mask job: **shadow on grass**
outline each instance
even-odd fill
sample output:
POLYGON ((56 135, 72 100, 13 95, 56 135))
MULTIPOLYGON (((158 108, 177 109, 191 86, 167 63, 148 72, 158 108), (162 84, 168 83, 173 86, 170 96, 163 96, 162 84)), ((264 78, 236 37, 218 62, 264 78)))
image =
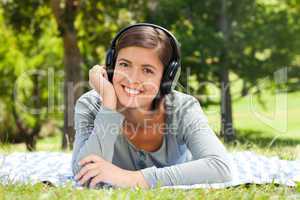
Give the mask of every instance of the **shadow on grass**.
POLYGON ((238 143, 243 144, 254 144, 259 147, 265 148, 266 147, 293 147, 297 145, 300 145, 300 139, 298 138, 283 138, 284 135, 275 135, 273 136, 269 135, 262 131, 252 130, 237 130, 236 133, 236 139, 238 143))

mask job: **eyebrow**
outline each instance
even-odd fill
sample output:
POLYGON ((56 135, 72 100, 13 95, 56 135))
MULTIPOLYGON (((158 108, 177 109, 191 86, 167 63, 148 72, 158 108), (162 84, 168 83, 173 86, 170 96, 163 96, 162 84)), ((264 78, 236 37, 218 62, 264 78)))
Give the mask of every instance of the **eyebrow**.
POLYGON ((122 60, 131 64, 132 62, 126 59, 122 58, 121 58, 119 59, 118 60, 118 61, 122 61, 122 60))
MULTIPOLYGON (((119 60, 118 58, 118 63, 120 61, 124 61, 130 64, 132 64, 132 62, 131 61, 124 58, 120 58, 119 60)), ((154 65, 146 64, 142 64, 142 66, 147 67, 149 67, 155 70, 156 70, 156 67, 152 66, 154 65)))

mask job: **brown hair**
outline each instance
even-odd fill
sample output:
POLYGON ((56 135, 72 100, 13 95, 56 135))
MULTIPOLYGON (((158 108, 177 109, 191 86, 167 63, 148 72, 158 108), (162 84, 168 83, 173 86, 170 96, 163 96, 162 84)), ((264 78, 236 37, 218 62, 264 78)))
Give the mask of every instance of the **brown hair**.
MULTIPOLYGON (((152 27, 148 26, 137 26, 131 28, 122 34, 120 38, 118 40, 116 44, 116 50, 117 54, 122 48, 124 48, 132 46, 142 47, 151 49, 155 49, 165 69, 169 64, 172 57, 173 49, 170 40, 169 36, 163 31, 157 28, 152 27)), ((157 109, 155 108, 159 105, 160 101, 163 97, 164 96, 161 96, 159 91, 159 94, 154 98, 152 106, 152 110, 157 109)))
POLYGON ((146 26, 136 26, 138 27, 133 27, 128 30, 122 34, 118 41, 116 45, 116 48, 117 52, 123 48, 127 47, 132 46, 142 47, 152 49, 156 49, 158 55, 160 59, 164 66, 164 67, 168 66, 169 63, 172 56, 172 48, 169 37, 161 30, 157 28, 146 26))

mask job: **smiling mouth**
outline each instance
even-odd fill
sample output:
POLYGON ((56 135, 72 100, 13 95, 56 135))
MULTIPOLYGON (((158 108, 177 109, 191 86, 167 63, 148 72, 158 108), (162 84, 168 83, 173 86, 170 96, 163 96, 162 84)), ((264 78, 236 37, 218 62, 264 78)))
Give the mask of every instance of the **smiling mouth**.
POLYGON ((140 90, 130 88, 123 85, 122 86, 123 90, 130 96, 136 96, 142 93, 142 91, 140 90))

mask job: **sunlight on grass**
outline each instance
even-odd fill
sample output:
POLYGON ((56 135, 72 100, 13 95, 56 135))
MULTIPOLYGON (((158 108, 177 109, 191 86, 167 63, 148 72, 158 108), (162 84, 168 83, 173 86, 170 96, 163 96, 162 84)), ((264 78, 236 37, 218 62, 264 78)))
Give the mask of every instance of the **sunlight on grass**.
MULTIPOLYGON (((37 145, 37 151, 48 151, 53 152, 62 151, 61 148, 61 135, 57 134, 56 135, 48 137, 41 139, 38 140, 37 145)), ((0 147, 0 154, 1 152, 5 153, 20 152, 28 151, 26 149, 25 143, 21 143, 17 144, 1 144, 0 147)), ((65 152, 69 152, 71 151, 67 151, 65 152)))
MULTIPOLYGON (((249 97, 245 97, 239 101, 233 103, 233 122, 236 130, 237 140, 234 144, 226 145, 230 151, 240 151, 244 150, 251 151, 265 155, 272 156, 278 156, 282 159, 300 159, 300 129, 299 116, 300 110, 299 106, 300 92, 295 93, 288 93, 287 96, 288 101, 287 108, 287 119, 285 116, 281 116, 273 123, 281 123, 280 120, 286 120, 287 124, 287 129, 283 131, 279 131, 272 127, 264 123, 254 115, 250 105, 249 97)), ((266 116, 272 116, 274 113, 275 95, 265 91, 261 98, 265 102, 265 106, 261 105, 256 97, 252 98, 256 101, 251 102, 256 106, 256 111, 261 113, 266 116)), ((208 117, 210 125, 218 135, 220 128, 220 111, 219 106, 210 106, 204 110, 208 117)))
MULTIPOLYGON (((297 93, 289 93, 287 96, 288 101, 287 108, 287 117, 279 115, 278 119, 273 121, 273 127, 265 123, 255 116, 254 111, 261 114, 264 117, 268 117, 272 119, 275 109, 274 103, 275 95, 267 94, 263 95, 263 99, 266 103, 266 108, 259 104, 258 100, 254 98, 255 110, 253 111, 251 107, 250 97, 246 97, 237 102, 233 103, 233 119, 234 127, 239 130, 247 130, 249 129, 254 130, 258 130, 265 133, 267 135, 278 136, 284 138, 296 138, 300 139, 300 133, 299 135, 300 125, 298 116, 300 112, 299 102, 300 96, 300 92, 297 93), (282 131, 276 129, 276 123, 285 123, 281 121, 286 121, 287 125, 287 129, 282 131)), ((211 127, 218 133, 220 129, 220 110, 219 106, 210 106, 204 110, 208 117, 211 127)))

